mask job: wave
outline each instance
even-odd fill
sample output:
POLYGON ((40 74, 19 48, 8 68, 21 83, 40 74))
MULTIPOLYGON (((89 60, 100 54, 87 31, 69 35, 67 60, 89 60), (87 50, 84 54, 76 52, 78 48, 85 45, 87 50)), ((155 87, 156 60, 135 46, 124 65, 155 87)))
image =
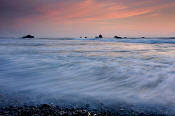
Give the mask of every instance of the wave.
POLYGON ((154 110, 164 109, 164 112, 171 112, 175 113, 174 109, 175 107, 175 95, 174 91, 175 73, 174 69, 175 67, 175 51, 174 40, 151 39, 147 40, 130 39, 122 40, 111 40, 107 39, 95 40, 81 40, 77 39, 67 40, 34 39, 28 40, 22 39, 1 39, 0 44, 0 104, 25 104, 56 103, 64 105, 65 104, 91 104, 94 108, 102 105, 115 109, 116 106, 122 106, 131 107, 138 109, 150 110, 154 108, 154 110))

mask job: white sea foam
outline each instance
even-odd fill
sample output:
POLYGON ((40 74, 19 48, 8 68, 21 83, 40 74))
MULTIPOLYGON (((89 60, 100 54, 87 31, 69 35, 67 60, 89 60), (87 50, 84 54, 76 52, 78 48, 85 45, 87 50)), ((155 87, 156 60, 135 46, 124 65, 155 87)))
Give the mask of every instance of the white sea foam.
POLYGON ((32 102, 45 102, 53 99, 59 102, 90 103, 102 103, 110 106, 117 104, 118 102, 122 102, 130 104, 158 104, 163 106, 174 107, 175 105, 175 59, 175 40, 167 39, 123 39, 119 40, 111 39, 84 40, 76 39, 63 39, 59 40, 55 39, 50 40, 48 39, 33 39, 28 40, 22 39, 2 39, 1 37, 0 42, 0 98, 3 103, 11 101, 6 101, 3 99, 12 99, 17 100, 23 103, 32 102))

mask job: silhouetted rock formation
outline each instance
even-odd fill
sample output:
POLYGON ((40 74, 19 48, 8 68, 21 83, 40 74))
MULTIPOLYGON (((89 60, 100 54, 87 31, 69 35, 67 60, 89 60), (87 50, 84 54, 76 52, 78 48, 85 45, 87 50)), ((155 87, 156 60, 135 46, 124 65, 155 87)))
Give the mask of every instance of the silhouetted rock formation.
POLYGON ((83 38, 88 38, 86 37, 85 37, 83 38))
POLYGON ((26 36, 21 37, 23 38, 36 38, 34 36, 30 35, 26 35, 26 36))
POLYGON ((114 38, 121 39, 123 37, 115 36, 114 37, 114 38))
POLYGON ((94 37, 97 38, 102 38, 104 37, 100 34, 101 35, 94 37))
POLYGON ((146 37, 142 37, 140 38, 144 38, 146 37))
POLYGON ((94 37, 97 38, 102 38, 104 37, 100 34, 101 35, 94 37))
POLYGON ((103 38, 103 37, 100 33, 99 38, 103 38))

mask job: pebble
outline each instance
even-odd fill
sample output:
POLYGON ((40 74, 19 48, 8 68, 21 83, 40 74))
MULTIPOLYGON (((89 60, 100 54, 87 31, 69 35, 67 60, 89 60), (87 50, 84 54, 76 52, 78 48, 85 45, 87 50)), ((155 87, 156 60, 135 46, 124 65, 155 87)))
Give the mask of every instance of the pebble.
MULTIPOLYGON (((134 111, 130 111, 126 109, 120 108, 118 112, 112 113, 108 111, 104 110, 104 112, 99 111, 94 109, 94 110, 87 108, 68 108, 56 106, 49 105, 47 104, 42 104, 44 105, 36 106, 25 106, 21 107, 15 106, 17 107, 12 107, 0 108, 0 116, 33 116, 116 116, 114 115, 121 116, 154 116, 154 114, 139 113, 134 111)), ((161 114, 160 115, 156 114, 156 116, 165 116, 161 114)))

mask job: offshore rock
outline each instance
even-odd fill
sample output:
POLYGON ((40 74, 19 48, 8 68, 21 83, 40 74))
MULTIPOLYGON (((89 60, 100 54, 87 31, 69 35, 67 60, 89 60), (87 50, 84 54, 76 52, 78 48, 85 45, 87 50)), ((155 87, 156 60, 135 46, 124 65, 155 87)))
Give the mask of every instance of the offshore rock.
POLYGON ((115 36, 114 37, 114 38, 121 39, 123 37, 115 36))
POLYGON ((36 38, 34 36, 30 35, 26 35, 26 36, 21 37, 23 38, 36 38))
POLYGON ((100 34, 101 35, 94 37, 97 38, 102 38, 104 37, 100 34))

